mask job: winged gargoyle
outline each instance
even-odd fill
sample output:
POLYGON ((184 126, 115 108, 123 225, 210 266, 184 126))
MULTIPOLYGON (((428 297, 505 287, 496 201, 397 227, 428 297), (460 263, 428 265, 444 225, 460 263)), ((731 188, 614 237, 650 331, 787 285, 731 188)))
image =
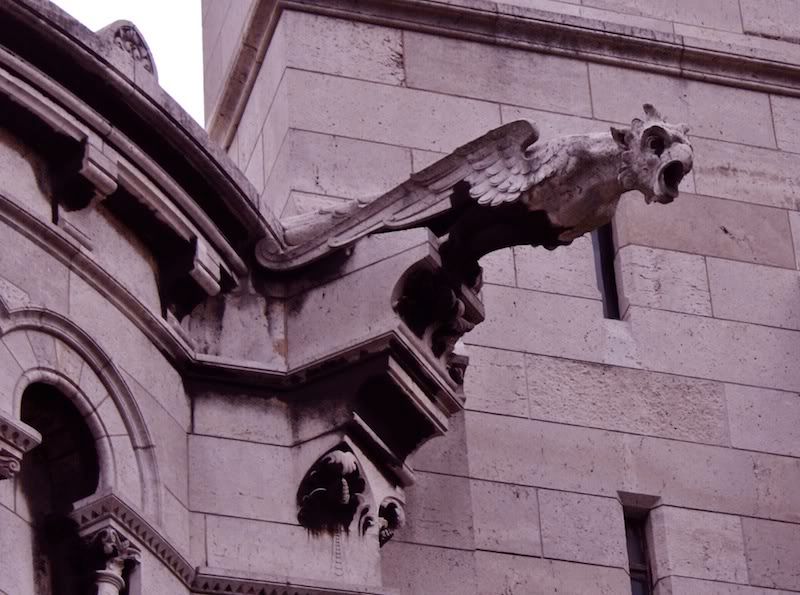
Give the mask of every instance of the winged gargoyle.
POLYGON ((678 195, 680 181, 692 169, 693 151, 687 137, 688 125, 669 125, 652 105, 644 104, 645 120, 635 118, 629 128, 612 128, 609 133, 564 136, 538 143, 538 130, 528 121, 516 121, 499 127, 416 174, 404 183, 373 201, 355 201, 337 209, 321 210, 284 220, 284 245, 262 242, 259 247, 259 259, 273 268, 291 269, 317 259, 368 234, 423 226, 427 226, 442 239, 441 252, 445 269, 473 288, 480 282, 479 257, 500 248, 526 244, 553 249, 611 221, 622 193, 638 189, 648 202, 669 203, 678 195))

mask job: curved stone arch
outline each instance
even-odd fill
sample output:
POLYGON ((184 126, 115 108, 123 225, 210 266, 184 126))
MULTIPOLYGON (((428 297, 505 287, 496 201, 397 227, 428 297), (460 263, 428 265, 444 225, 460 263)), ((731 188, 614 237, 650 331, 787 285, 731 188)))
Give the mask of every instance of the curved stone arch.
POLYGON ((111 359, 94 340, 67 318, 47 310, 33 308, 9 310, 0 298, 0 337, 19 365, 20 373, 15 382, 10 409, 15 417, 19 416, 23 391, 34 382, 43 382, 58 388, 78 409, 95 437, 101 470, 98 493, 110 489, 139 507, 148 516, 160 524, 161 517, 159 472, 153 443, 142 413, 131 391, 111 359), (125 494, 126 490, 138 489, 137 495, 125 494))

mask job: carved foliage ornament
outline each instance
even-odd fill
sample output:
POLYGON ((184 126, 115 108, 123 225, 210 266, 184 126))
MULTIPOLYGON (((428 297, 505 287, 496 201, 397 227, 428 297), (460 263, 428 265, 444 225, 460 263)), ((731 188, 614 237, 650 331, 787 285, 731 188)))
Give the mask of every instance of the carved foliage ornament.
POLYGON ((526 120, 509 123, 462 147, 375 200, 353 202, 343 207, 325 209, 285 219, 283 244, 265 240, 259 245, 258 256, 264 267, 294 269, 372 233, 427 226, 442 239, 442 254, 446 267, 471 285, 479 284, 478 258, 492 251, 514 245, 540 245, 550 249, 571 243, 574 239, 611 221, 621 195, 628 190, 640 190, 648 202, 667 203, 677 197, 680 181, 692 170, 693 154, 686 125, 669 125, 652 105, 644 105, 645 119, 635 118, 629 128, 614 128, 605 133, 565 136, 541 142, 536 127, 526 120))
POLYGON ((113 528, 108 527, 100 530, 89 539, 96 546, 101 560, 102 568, 94 573, 98 589, 98 595, 117 595, 125 586, 125 581, 123 576, 126 566, 141 563, 141 550, 113 528))
MULTIPOLYGON (((312 466, 300 484, 297 497, 298 511, 298 522, 312 533, 324 533, 335 534, 349 531, 355 517, 360 512, 362 517, 367 511, 364 495, 366 484, 354 454, 344 447, 340 447, 325 454, 312 466)), ((362 531, 366 531, 374 521, 364 517, 362 531)))
POLYGON ((125 20, 118 20, 99 31, 98 35, 110 39, 113 43, 131 56, 135 62, 141 63, 143 68, 157 78, 157 72, 152 53, 142 35, 134 24, 125 20))

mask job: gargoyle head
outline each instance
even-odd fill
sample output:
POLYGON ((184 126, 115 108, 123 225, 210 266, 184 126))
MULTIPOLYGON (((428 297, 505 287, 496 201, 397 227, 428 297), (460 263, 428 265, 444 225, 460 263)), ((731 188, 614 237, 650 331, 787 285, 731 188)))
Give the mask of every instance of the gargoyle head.
POLYGON ((691 171, 693 163, 693 150, 687 136, 689 128, 686 124, 673 125, 666 123, 660 113, 651 104, 645 104, 643 107, 646 117, 645 121, 638 118, 633 120, 630 128, 620 129, 611 127, 612 137, 623 150, 618 179, 625 190, 638 190, 643 193, 647 202, 670 203, 679 195, 679 185, 685 175, 691 171))

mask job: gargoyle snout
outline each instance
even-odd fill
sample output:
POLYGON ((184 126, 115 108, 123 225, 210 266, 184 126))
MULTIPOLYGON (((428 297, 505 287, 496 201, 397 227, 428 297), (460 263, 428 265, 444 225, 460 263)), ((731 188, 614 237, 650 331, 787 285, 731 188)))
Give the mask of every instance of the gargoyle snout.
POLYGON ((679 186, 684 177, 691 171, 693 164, 693 153, 690 145, 674 145, 663 154, 662 161, 662 166, 659 168, 655 185, 655 201, 664 204, 672 202, 679 195, 679 186))

